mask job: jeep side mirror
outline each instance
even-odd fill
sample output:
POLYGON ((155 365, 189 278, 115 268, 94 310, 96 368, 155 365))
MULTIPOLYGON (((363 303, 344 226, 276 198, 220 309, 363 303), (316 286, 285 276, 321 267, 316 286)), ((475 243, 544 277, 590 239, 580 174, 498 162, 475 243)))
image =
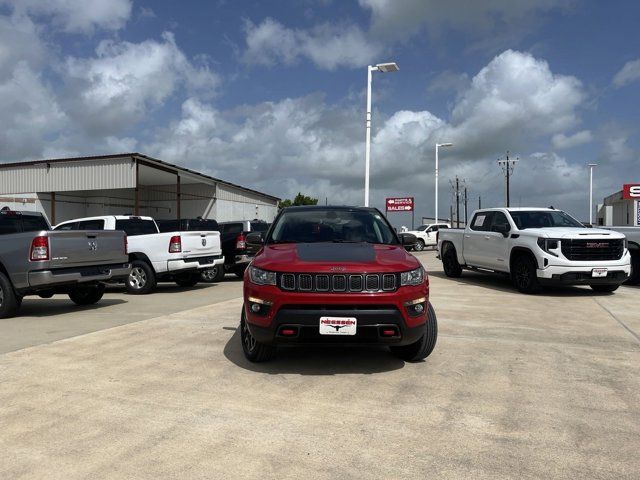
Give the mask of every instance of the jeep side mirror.
POLYGON ((417 242, 417 238, 415 235, 408 233, 400 233, 397 235, 399 235, 402 245, 410 247, 415 245, 417 242))
POLYGON ((261 232, 254 232, 248 234, 245 239, 246 244, 251 247, 260 247, 264 244, 263 233, 261 232))

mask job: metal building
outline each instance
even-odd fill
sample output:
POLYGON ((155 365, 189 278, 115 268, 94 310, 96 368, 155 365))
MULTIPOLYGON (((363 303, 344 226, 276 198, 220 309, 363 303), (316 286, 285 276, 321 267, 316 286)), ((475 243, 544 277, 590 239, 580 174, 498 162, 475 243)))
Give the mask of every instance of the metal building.
POLYGON ((640 226, 640 183, 634 184, 625 184, 621 190, 605 198, 603 203, 597 206, 597 224, 601 226, 640 226))
POLYGON ((129 214, 151 216, 158 219, 193 218, 199 216, 220 221, 251 219, 255 218, 271 222, 277 213, 279 198, 206 175, 138 153, 127 153, 114 155, 53 159, 0 164, 0 207, 6 206, 16 210, 33 210, 43 212, 52 224, 79 217, 114 214, 129 214))

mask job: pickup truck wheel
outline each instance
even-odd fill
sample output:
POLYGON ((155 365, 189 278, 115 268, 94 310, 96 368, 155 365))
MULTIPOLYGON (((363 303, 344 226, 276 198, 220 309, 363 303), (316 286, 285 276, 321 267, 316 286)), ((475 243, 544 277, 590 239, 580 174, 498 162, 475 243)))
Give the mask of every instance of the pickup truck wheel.
POLYGON ((69 298, 76 304, 82 306, 95 304, 103 297, 105 290, 104 284, 97 284, 99 285, 81 286, 76 287, 68 293, 69 298))
POLYGON ((445 250, 442 256, 443 267, 446 276, 452 278, 457 278, 461 276, 462 272, 462 268, 459 263, 457 258, 457 254, 455 248, 451 246, 445 248, 445 250))
POLYGON ((126 288, 128 293, 133 294, 147 294, 154 290, 156 283, 156 278, 154 270, 152 268, 147 262, 139 260, 135 260, 131 263, 132 268, 130 273, 126 280, 126 288))
POLYGON ((403 360, 413 362, 423 360, 431 354, 436 344, 437 338, 437 319, 433 306, 429 302, 428 309, 428 316, 424 334, 417 342, 404 346, 390 346, 390 352, 403 360))
POLYGON ((245 313, 243 306, 242 310, 240 327, 241 331, 241 341, 244 354, 247 359, 248 360, 253 363, 264 362, 268 361, 274 358, 277 350, 275 346, 267 345, 256 340, 252 335, 247 325, 245 313))
POLYGON ((185 272, 187 273, 182 273, 175 276, 175 281, 178 286, 185 287, 191 287, 195 286, 198 282, 200 277, 199 273, 193 272, 185 272))
POLYGON ((640 250, 636 249, 631 251, 631 272, 629 278, 625 283, 629 285, 636 285, 640 283, 640 250))
POLYGON ((590 286, 595 292, 608 293, 613 292, 619 288, 619 285, 613 285, 593 284, 595 285, 590 285, 590 286))
POLYGON ((225 271, 223 265, 218 265, 214 267, 203 271, 202 271, 200 275, 202 280, 209 283, 214 283, 219 282, 223 280, 225 276, 225 271))
POLYGON ((416 243, 413 248, 414 248, 415 251, 423 251, 425 247, 425 244, 424 240, 420 239, 418 239, 416 243))
POLYGON ((541 287, 536 274, 536 266, 533 259, 525 255, 521 255, 515 259, 512 265, 512 270, 511 274, 513 284, 521 293, 530 294, 538 293, 541 289, 541 287))
POLYGON ((0 272, 0 318, 7 318, 15 316, 20 306, 21 302, 18 298, 9 279, 5 274, 0 272))

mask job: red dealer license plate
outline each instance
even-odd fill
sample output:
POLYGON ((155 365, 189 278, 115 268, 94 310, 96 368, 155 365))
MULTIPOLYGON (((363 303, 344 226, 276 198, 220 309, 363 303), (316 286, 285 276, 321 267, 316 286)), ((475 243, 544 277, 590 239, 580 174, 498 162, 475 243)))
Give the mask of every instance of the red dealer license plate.
POLYGON ((357 319, 352 317, 320 317, 319 332, 322 335, 355 335, 357 327, 357 319))

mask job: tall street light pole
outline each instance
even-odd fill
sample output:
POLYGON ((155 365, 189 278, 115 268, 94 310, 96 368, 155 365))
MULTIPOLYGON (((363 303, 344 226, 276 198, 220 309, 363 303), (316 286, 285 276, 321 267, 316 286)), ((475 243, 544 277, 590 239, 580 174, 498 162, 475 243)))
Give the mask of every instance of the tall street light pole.
POLYGON ((371 107, 372 85, 372 73, 375 71, 379 71, 385 73, 395 72, 399 70, 397 63, 382 63, 374 66, 368 65, 367 88, 367 98, 366 121, 365 163, 365 201, 364 206, 369 207, 369 188, 370 166, 371 134, 371 107))
POLYGON ((589 163, 588 166, 590 170, 589 193, 589 220, 591 225, 593 225, 593 169, 598 165, 594 163, 589 163))
POLYGON ((451 143, 444 143, 440 144, 436 143, 435 148, 435 223, 438 224, 438 189, 439 167, 439 157, 438 155, 439 147, 450 147, 454 145, 451 143))

